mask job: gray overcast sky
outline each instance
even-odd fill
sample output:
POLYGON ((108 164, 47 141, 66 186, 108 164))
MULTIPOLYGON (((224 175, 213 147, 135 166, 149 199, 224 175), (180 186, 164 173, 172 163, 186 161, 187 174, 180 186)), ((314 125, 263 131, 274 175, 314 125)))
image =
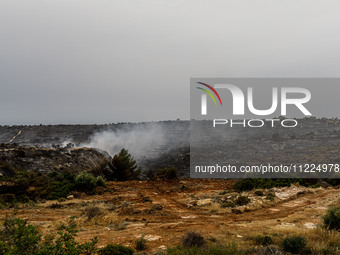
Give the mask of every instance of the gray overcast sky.
POLYGON ((29 124, 86 123, 107 123, 123 121, 152 121, 181 118, 189 120, 189 77, 339 77, 340 63, 340 2, 336 0, 268 0, 123 0, 0 0, 0 124, 29 124))

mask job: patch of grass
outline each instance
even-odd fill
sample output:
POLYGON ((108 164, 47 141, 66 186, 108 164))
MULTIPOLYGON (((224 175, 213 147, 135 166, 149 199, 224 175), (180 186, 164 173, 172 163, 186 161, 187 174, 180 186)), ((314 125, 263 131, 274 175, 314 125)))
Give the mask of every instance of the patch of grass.
POLYGON ((245 254, 245 253, 238 249, 236 242, 231 242, 229 243, 224 245, 222 244, 218 244, 208 245, 201 247, 193 247, 187 248, 180 246, 169 248, 167 250, 166 254, 169 255, 237 255, 235 254, 240 255, 245 254))

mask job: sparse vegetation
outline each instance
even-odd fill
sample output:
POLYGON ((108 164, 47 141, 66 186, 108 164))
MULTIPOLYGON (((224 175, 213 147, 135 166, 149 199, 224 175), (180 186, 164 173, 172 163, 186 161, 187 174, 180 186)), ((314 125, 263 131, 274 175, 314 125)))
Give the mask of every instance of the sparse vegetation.
POLYGON ((123 181, 138 179, 139 176, 141 172, 136 163, 136 162, 126 149, 123 148, 120 152, 120 153, 116 154, 113 158, 110 165, 112 170, 112 172, 111 176, 109 176, 110 180, 123 181))
MULTIPOLYGON (((320 213, 321 208, 330 204, 339 206, 338 198, 336 189, 325 189, 321 188, 314 193, 311 189, 295 186, 290 189, 255 190, 248 192, 238 193, 228 187, 235 181, 215 182, 208 180, 198 181, 184 180, 172 182, 159 181, 150 181, 111 183, 107 186, 115 191, 111 195, 88 197, 82 192, 74 192, 75 186, 70 186, 70 192, 74 197, 66 199, 62 197, 55 201, 32 206, 20 203, 24 201, 31 202, 32 194, 36 194, 38 201, 42 201, 41 192, 48 192, 51 188, 38 190, 38 186, 26 186, 28 193, 18 199, 17 195, 10 193, 1 195, 4 201, 18 201, 17 210, 20 215, 27 215, 32 212, 32 219, 35 225, 30 231, 37 239, 29 237, 25 239, 16 238, 15 241, 22 242, 22 248, 18 245, 10 245, 8 241, 0 236, 0 254, 13 254, 14 247, 27 250, 27 254, 133 254, 133 249, 141 253, 158 252, 166 247, 160 247, 160 242, 151 240, 160 240, 166 245, 171 245, 174 239, 183 241, 182 246, 169 248, 164 254, 264 254, 269 251, 281 252, 286 251, 302 254, 336 254, 340 246, 340 232, 337 227, 339 212, 339 207, 331 207, 323 218, 323 227, 317 227, 318 219, 312 216, 320 213), (173 231, 162 227, 159 232, 152 232, 149 227, 154 220, 162 219, 165 224, 172 224, 174 217, 174 211, 181 206, 182 213, 175 216, 182 217, 180 231, 173 232, 171 237, 166 236, 168 231, 173 231), (67 214, 76 216, 74 222, 82 231, 78 239, 72 237, 73 233, 68 232, 75 227, 63 226, 59 229, 60 234, 55 232, 56 228, 64 222, 63 216, 67 214), (195 232, 185 242, 182 236, 187 230, 187 222, 196 224, 195 229, 202 229, 202 233, 195 232), (101 234, 104 240, 97 245, 102 248, 95 251, 94 239, 91 241, 95 229, 104 229, 101 234), (285 217, 284 206, 296 199, 302 200, 301 209, 286 207, 290 214, 289 219, 285 217), (155 236, 141 237, 131 243, 131 239, 136 233, 136 226, 144 226, 139 230, 155 236), (302 207, 307 204, 305 199, 315 202, 320 197, 325 198, 320 203, 312 204, 305 214, 302 207), (123 236, 118 241, 133 248, 113 244, 103 247, 110 238, 115 241, 118 236, 123 236), (176 194, 181 192, 181 185, 188 187, 188 192, 182 193, 180 197, 181 204, 174 203, 179 199, 176 194), (202 210, 213 217, 202 220, 197 217, 202 210), (244 219, 247 223, 238 228, 232 222, 230 225, 230 218, 236 222, 244 219), (251 197, 252 203, 244 208, 224 209, 220 207, 232 207, 248 204, 251 197), (72 253, 71 249, 87 249, 90 253, 72 253), (270 206, 274 213, 268 215, 262 206, 270 206), (238 241, 238 245, 223 243, 233 238, 238 241), (274 198, 278 205, 272 202, 268 203, 265 196, 274 198), (212 203, 206 206, 197 206, 198 202, 208 202, 212 203), (258 221, 250 222, 253 215, 258 215, 258 221), (79 240, 89 240, 86 245, 80 244, 73 240, 83 243, 79 240), (296 237, 304 238, 304 248, 300 241, 296 237), (63 208, 55 213, 50 208, 63 208), (48 232, 55 234, 44 236, 40 234, 48 232), (268 226, 264 221, 268 219, 272 221, 268 226), (204 229, 206 222, 210 224, 208 229, 204 229), (203 233, 211 238, 205 240, 203 233), (49 223, 51 218, 57 224, 49 223), (42 216, 36 214, 37 209, 42 216), (72 242, 66 244, 66 239, 72 242), (260 190, 262 194, 255 194, 260 190), (307 223, 306 218, 310 218, 307 223), (248 249, 244 251, 239 249, 248 249)), ((35 185, 42 178, 49 178, 49 185, 63 182, 66 186, 78 177, 67 173, 55 173, 47 175, 36 174, 31 181, 35 185)), ((88 174, 80 173, 80 180, 87 179, 91 181, 98 179, 88 174)), ((6 181, 3 185, 9 185, 8 193, 15 190, 14 181, 10 182, 6 181)), ((25 184, 25 179, 22 174, 20 182, 25 184)), ((28 236, 22 231, 21 237, 28 236)), ((6 208, 3 212, 14 210, 6 208)), ((107 188, 99 187, 106 192, 107 188)))

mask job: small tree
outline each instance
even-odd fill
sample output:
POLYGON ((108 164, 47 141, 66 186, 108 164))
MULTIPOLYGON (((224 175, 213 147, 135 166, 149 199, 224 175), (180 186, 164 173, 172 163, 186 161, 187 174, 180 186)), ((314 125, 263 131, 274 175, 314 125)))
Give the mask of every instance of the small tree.
POLYGON ((119 181, 124 181, 137 179, 139 176, 141 171, 138 168, 136 162, 126 149, 123 148, 120 152, 113 157, 111 164, 112 171, 113 171, 111 175, 112 175, 111 179, 119 181))

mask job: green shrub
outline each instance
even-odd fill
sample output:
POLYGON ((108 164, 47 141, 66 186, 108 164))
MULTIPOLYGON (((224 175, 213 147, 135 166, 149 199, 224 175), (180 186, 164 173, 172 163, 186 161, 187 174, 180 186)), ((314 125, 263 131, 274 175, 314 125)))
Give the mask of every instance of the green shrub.
POLYGON ((142 235, 141 238, 137 239, 135 242, 136 250, 141 251, 146 249, 146 240, 144 239, 144 235, 142 235))
POLYGON ((248 204, 250 201, 250 199, 246 196, 239 196, 235 201, 236 204, 240 206, 248 204))
POLYGON ((28 171, 16 171, 13 176, 0 176, 0 180, 4 180, 7 183, 11 183, 11 185, 6 184, 2 186, 2 192, 6 191, 7 194, 0 194, 0 207, 10 207, 14 206, 18 203, 26 203, 43 199, 53 200, 54 199, 66 198, 73 191, 82 191, 90 194, 93 193, 95 188, 99 186, 106 187, 105 181, 101 176, 95 177, 87 172, 83 172, 76 176, 72 173, 67 171, 61 172, 53 172, 46 174, 40 172, 28 171))
POLYGON ((340 208, 338 207, 330 207, 327 211, 326 215, 322 216, 325 227, 329 229, 340 230, 340 208))
POLYGON ((254 189, 255 188, 255 184, 252 179, 243 179, 238 181, 234 184, 233 188, 240 192, 243 191, 249 191, 254 189))
POLYGON ((197 247, 202 247, 206 242, 204 238, 201 234, 194 231, 190 231, 186 233, 182 240, 182 244, 184 248, 197 247))
POLYGON ((89 241, 91 242, 87 242, 80 244, 74 240, 77 232, 75 223, 71 220, 68 225, 65 226, 63 225, 60 227, 56 238, 50 236, 43 244, 41 250, 36 254, 41 255, 49 254, 54 255, 82 255, 80 254, 92 255, 96 254, 97 250, 95 246, 97 245, 98 240, 96 236, 89 241))
POLYGON ((128 152, 128 150, 124 149, 122 149, 119 154, 116 154, 113 158, 111 162, 110 166, 112 170, 112 174, 108 177, 112 180, 123 181, 139 179, 138 178, 141 172, 138 168, 136 162, 128 152))
POLYGON ((166 168, 160 169, 156 172, 155 177, 159 177, 157 178, 168 180, 173 179, 177 179, 178 177, 178 171, 177 169, 173 167, 168 167, 170 168, 166 168))
POLYGON ((263 196, 264 195, 263 191, 259 190, 257 190, 253 193, 258 196, 263 196))
POLYGON ((0 164, 0 172, 4 173, 5 176, 13 176, 15 173, 15 169, 12 167, 6 162, 1 161, 0 164))
POLYGON ((296 254, 303 250, 306 246, 307 242, 305 238, 306 237, 300 236, 290 236, 292 237, 288 237, 283 240, 283 249, 288 252, 290 252, 296 254))
POLYGON ((9 253, 8 246, 2 241, 0 241, 0 254, 3 255, 8 254, 9 253))
POLYGON ((76 190, 86 192, 90 192, 94 190, 97 185, 97 182, 95 177, 85 171, 83 171, 83 172, 76 176, 75 180, 74 187, 76 190))
POLYGON ((0 254, 35 254, 38 250, 38 245, 41 240, 41 236, 35 226, 28 224, 26 220, 19 218, 10 218, 6 217, 2 228, 0 232, 0 237, 1 243, 0 248, 4 253, 0 254))
POLYGON ((17 203, 17 199, 15 194, 0 194, 0 202, 4 204, 15 204, 17 203))
POLYGON ((266 195, 265 199, 267 200, 274 201, 275 197, 275 193, 273 192, 268 192, 266 195))
POLYGON ((117 244, 119 245, 110 244, 106 246, 100 249, 99 248, 98 255, 132 255, 134 251, 132 248, 123 246, 124 245, 117 244))
POLYGON ((256 244, 261 245, 269 245, 273 243, 273 239, 269 236, 265 235, 260 235, 256 236, 255 240, 256 244))
POLYGON ((71 223, 67 226, 63 226, 58 233, 57 238, 50 236, 46 236, 42 242, 41 235, 35 226, 28 224, 26 220, 19 218, 12 218, 6 217, 0 232, 0 254, 9 255, 24 255, 28 254, 33 255, 44 255, 48 254, 53 255, 78 255, 83 254, 92 255, 96 254, 97 250, 95 246, 97 242, 97 238, 95 237, 89 242, 87 242, 80 244, 75 241, 76 232, 75 225, 71 223))
POLYGON ((101 176, 97 176, 96 179, 96 186, 99 187, 107 187, 105 179, 101 176))

